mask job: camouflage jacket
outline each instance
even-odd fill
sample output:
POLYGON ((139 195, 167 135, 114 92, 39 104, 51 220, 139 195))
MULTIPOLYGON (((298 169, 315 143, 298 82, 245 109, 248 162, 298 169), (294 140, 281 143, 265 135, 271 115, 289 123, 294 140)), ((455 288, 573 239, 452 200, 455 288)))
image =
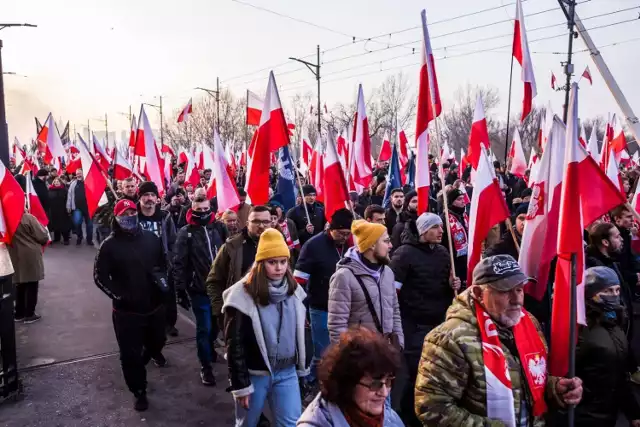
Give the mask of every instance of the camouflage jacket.
MULTIPOLYGON (((415 393, 415 411, 424 426, 482 427, 487 426, 503 426, 503 422, 487 418, 486 409, 486 383, 480 335, 469 289, 458 296, 448 310, 445 322, 430 332, 425 339, 418 371, 415 393)), ((513 388, 516 419, 520 413, 523 391, 522 386, 526 379, 522 374, 520 362, 503 343, 513 340, 511 330, 499 329, 499 335, 508 365, 513 388)), ((559 406, 553 390, 558 378, 548 376, 546 390, 548 406, 559 406)), ((533 417, 530 408, 528 426, 541 427, 545 425, 544 419, 533 417)), ((545 345, 545 341, 537 321, 531 316, 545 345)))

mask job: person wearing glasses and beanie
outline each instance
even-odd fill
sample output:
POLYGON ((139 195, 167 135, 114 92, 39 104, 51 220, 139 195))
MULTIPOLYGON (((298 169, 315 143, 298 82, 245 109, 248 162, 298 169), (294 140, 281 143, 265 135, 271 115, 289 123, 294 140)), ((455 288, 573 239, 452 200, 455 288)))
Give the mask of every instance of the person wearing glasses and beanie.
POLYGON ((260 235, 254 263, 248 275, 223 293, 225 324, 225 337, 227 344, 227 358, 231 385, 230 390, 235 400, 235 426, 255 427, 258 423, 265 403, 269 402, 274 425, 284 427, 295 425, 302 412, 302 407, 298 377, 307 375, 309 371, 305 367, 305 308, 303 301, 307 295, 296 282, 289 268, 289 249, 281 233, 275 229, 268 229, 260 235))
POLYGON ((309 405, 297 423, 297 427, 403 427, 404 425, 399 416, 392 410, 387 398, 390 392, 396 374, 400 366, 400 354, 381 335, 363 327, 355 327, 343 333, 338 341, 330 346, 323 357, 319 369, 321 391, 309 405))

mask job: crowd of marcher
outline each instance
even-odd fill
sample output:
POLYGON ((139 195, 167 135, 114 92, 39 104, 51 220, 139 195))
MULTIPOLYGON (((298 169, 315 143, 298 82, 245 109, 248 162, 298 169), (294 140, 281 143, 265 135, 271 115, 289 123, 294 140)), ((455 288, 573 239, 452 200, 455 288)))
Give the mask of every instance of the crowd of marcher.
MULTIPOLYGON (((95 283, 113 302, 113 320, 125 382, 135 399, 135 409, 142 412, 149 407, 145 366, 152 360, 159 368, 169 363, 162 354, 167 335, 176 335, 177 306, 193 311, 196 321, 197 356, 203 386, 216 386, 215 371, 226 365, 237 426, 322 426, 527 426, 564 425, 569 405, 576 405, 577 426, 614 426, 621 413, 635 426, 640 426, 640 407, 633 392, 639 364, 630 344, 633 337, 633 303, 638 297, 640 265, 632 244, 638 237, 637 225, 627 207, 619 207, 585 231, 586 256, 585 295, 588 323, 579 328, 575 378, 547 376, 548 345, 552 283, 541 302, 525 295, 526 278, 516 260, 531 197, 527 173, 522 179, 505 172, 503 166, 495 162, 495 172, 512 215, 513 231, 505 224, 496 225, 484 244, 484 257, 472 273, 472 283, 466 283, 469 233, 469 200, 474 196, 467 169, 460 177, 458 166, 446 164, 443 183, 433 163, 430 211, 418 215, 418 194, 410 187, 392 189, 386 209, 379 190, 386 187, 384 164, 376 168, 371 186, 351 195, 351 205, 335 212, 328 221, 313 185, 303 185, 296 206, 287 210, 277 193, 267 205, 251 206, 240 188, 238 208, 218 213, 216 199, 208 199, 205 187, 186 184, 184 170, 176 168, 175 178, 162 195, 154 183, 131 178, 113 183, 117 194, 111 194, 92 219, 87 212, 81 170, 71 176, 41 169, 32 182, 49 216, 52 241, 68 245, 73 231, 77 244, 93 245, 94 227, 100 244, 94 266, 95 283), (266 403, 270 404, 270 422, 263 412, 266 403)), ((32 216, 26 214, 9 250, 16 272, 13 282, 17 284, 16 320, 33 320, 38 281, 43 277, 41 248, 50 237, 32 216)), ((639 178, 636 170, 625 170, 622 175, 630 195, 639 178)), ((202 172, 205 184, 211 171, 202 172)))

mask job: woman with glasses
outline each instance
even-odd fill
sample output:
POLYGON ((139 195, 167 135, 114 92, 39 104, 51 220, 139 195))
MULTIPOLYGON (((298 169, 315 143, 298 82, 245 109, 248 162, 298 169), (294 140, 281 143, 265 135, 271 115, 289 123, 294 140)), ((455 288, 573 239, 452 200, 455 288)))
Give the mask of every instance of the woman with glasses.
POLYGON ((309 374, 305 367, 305 308, 303 304, 306 294, 297 284, 289 268, 289 249, 281 233, 275 229, 268 229, 262 233, 259 240, 254 264, 247 276, 224 292, 223 312, 225 317, 225 335, 227 346, 227 358, 231 385, 230 389, 235 401, 235 426, 256 427, 265 403, 269 403, 275 426, 283 427, 294 426, 302 411, 298 377, 309 374))
POLYGON ((355 327, 342 334, 339 341, 328 348, 321 361, 319 368, 319 374, 321 392, 305 410, 297 425, 299 427, 395 427, 404 426, 400 418, 391 408, 388 397, 397 371, 400 365, 400 354, 378 333, 362 327, 355 327))

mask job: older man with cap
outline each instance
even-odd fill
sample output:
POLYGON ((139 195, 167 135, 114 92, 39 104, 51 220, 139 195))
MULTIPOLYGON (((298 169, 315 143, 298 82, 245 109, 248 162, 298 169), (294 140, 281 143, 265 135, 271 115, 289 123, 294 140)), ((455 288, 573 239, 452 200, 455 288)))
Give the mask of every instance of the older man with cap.
POLYGON ((399 291, 398 295, 405 343, 404 354, 408 375, 408 379, 400 405, 400 414, 405 425, 419 425, 415 416, 413 387, 416 377, 424 338, 429 332, 444 320, 446 312, 454 297, 454 292, 461 287, 460 279, 452 275, 451 263, 448 251, 441 244, 443 233, 442 218, 432 213, 424 213, 415 220, 407 221, 402 236, 402 246, 393 253, 391 260, 391 268, 395 276, 396 287, 399 291))
POLYGON ((324 231, 326 220, 323 206, 316 202, 316 189, 311 185, 304 185, 302 188, 304 196, 304 202, 292 208, 287 213, 287 217, 293 221, 297 229, 300 244, 303 245, 314 236, 324 231))
POLYGON ((537 321, 523 308, 524 286, 528 280, 513 257, 505 254, 483 259, 475 268, 473 275, 473 285, 457 297, 448 311, 446 321, 430 332, 425 340, 415 388, 415 410, 422 425, 509 426, 528 426, 541 427, 545 425, 544 417, 550 407, 560 408, 580 403, 582 396, 582 381, 578 378, 571 379, 554 377, 547 375, 548 356, 546 343, 537 321))
POLYGON ((394 285, 394 274, 388 266, 390 260, 388 255, 391 247, 390 239, 385 225, 368 222, 364 220, 353 221, 351 229, 357 245, 350 248, 339 262, 330 282, 329 288, 328 319, 328 326, 331 343, 339 341, 340 335, 353 325, 361 325, 388 337, 393 344, 400 347, 404 346, 399 304, 394 285))

